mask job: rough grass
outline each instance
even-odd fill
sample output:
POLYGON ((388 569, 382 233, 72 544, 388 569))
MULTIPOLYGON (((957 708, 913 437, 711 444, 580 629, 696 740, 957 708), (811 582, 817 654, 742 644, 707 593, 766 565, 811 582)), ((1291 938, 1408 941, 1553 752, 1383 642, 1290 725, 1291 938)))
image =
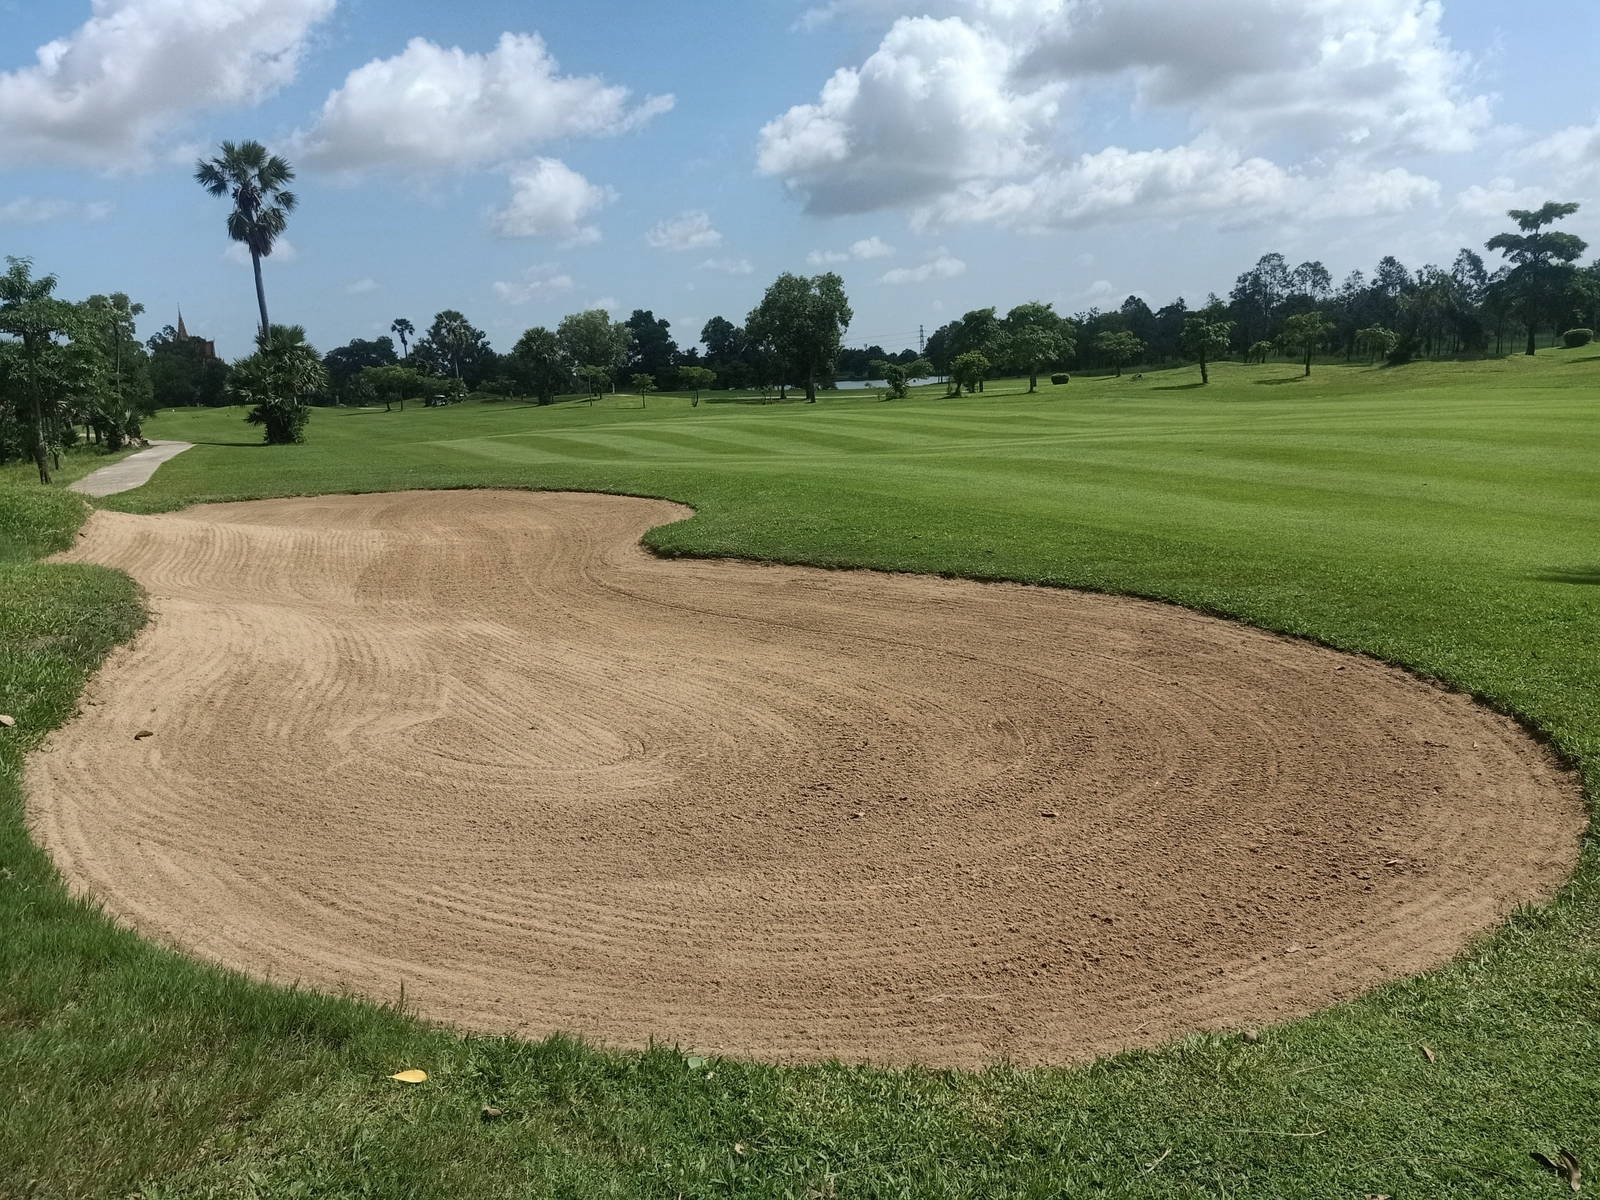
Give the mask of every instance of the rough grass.
MULTIPOLYGON (((85 673, 141 620, 136 594, 118 574, 28 562, 70 538, 77 502, 4 485, 0 521, 13 549, 0 571, 0 708, 20 718, 0 747, 0 1196, 830 1197, 1529 1197, 1562 1195, 1563 1184, 1528 1157, 1568 1145, 1586 1164, 1600 1161, 1600 862, 1593 845, 1557 903, 1522 914, 1449 967, 1249 1041, 1207 1036, 1074 1069, 961 1073, 704 1062, 666 1048, 639 1055, 448 1034, 379 1007, 251 984, 139 942, 68 898, 21 828, 16 767, 21 750, 68 713, 85 673), (413 1065, 434 1078, 412 1089, 384 1077, 413 1065)), ((1191 388, 1192 372, 1081 381, 1026 397, 1014 384, 952 402, 933 390, 897 402, 856 395, 778 406, 624 397, 541 409, 506 403, 392 413, 316 413, 305 447, 260 448, 235 411, 166 414, 152 430, 205 443, 114 504, 147 512, 203 499, 418 487, 579 487, 666 496, 696 505, 697 517, 649 535, 657 550, 1031 580, 1158 596, 1381 656, 1470 689, 1536 726, 1600 785, 1600 374, 1594 357, 1555 350, 1536 359, 1376 370, 1328 367, 1299 382, 1293 366, 1219 367, 1211 389, 1191 388)))

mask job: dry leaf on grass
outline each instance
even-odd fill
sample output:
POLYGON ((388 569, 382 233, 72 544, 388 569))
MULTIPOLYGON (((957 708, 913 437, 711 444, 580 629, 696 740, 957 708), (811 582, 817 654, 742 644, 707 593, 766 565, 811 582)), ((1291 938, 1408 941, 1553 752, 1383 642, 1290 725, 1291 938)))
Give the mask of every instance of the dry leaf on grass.
POLYGON ((1581 1191, 1582 1175, 1578 1161, 1573 1153, 1568 1149, 1562 1148, 1554 1160, 1539 1151, 1532 1152, 1531 1156, 1534 1160, 1565 1179, 1571 1191, 1575 1193, 1581 1191))
POLYGON ((147 729, 142 729, 134 735, 134 740, 138 741, 149 738, 154 736, 154 731, 147 729))
POLYGON ((1420 1048, 1422 1054, 1428 1063, 1432 1063, 1436 1062, 1437 1056, 1434 1050, 1424 1043, 1420 1048))
POLYGON ((503 1116, 503 1110, 495 1106, 489 1105, 484 1105, 480 1111, 480 1119, 484 1121, 493 1121, 503 1116))
POLYGON ((391 1075, 390 1078, 403 1083, 412 1084, 418 1084, 427 1081, 429 1077, 426 1072, 418 1069, 407 1069, 391 1075))
POLYGON ((0 715, 0 727, 11 728, 15 727, 16 721, 14 717, 9 715, 0 715))

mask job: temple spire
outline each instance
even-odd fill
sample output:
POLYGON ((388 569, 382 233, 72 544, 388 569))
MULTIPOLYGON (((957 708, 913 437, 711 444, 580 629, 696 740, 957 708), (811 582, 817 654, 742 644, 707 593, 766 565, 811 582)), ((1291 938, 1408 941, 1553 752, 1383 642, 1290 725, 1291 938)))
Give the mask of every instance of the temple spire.
POLYGON ((180 305, 178 312, 178 321, 176 329, 178 339, 185 339, 189 336, 187 332, 180 305))

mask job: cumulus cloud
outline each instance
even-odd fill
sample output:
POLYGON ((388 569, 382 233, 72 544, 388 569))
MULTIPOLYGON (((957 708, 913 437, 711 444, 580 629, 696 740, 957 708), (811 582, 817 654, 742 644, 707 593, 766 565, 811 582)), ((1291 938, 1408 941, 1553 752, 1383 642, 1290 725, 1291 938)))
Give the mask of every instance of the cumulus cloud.
POLYGON ((715 228, 708 213, 702 210, 692 210, 659 222, 646 233, 646 241, 654 248, 676 252, 706 249, 720 244, 724 236, 715 228))
POLYGON ((506 206, 490 215, 491 228, 498 236, 509 238, 557 235, 573 246, 600 241, 599 229, 585 222, 597 211, 615 199, 615 193, 610 188, 590 183, 585 177, 556 159, 538 158, 510 168, 511 197, 506 206))
POLYGON ((1181 0, 1071 0, 1046 18, 1018 70, 1023 77, 1081 80, 1126 74, 1136 81, 1139 97, 1148 106, 1187 109, 1206 127, 1234 136, 1290 135, 1311 146, 1381 148, 1388 150, 1457 151, 1471 148, 1489 122, 1489 98, 1472 94, 1466 85, 1471 63, 1452 48, 1442 29, 1443 6, 1435 0, 1213 0, 1203 5, 1181 0))
MULTIPOLYGON (((1186 215, 1176 187, 1186 180, 1191 213, 1212 212, 1260 194, 1283 213, 1291 196, 1308 201, 1295 214, 1306 218, 1397 211, 1434 198, 1437 185, 1398 166, 1400 154, 1469 150, 1490 123, 1490 102, 1470 87, 1474 64, 1445 37, 1439 0, 959 0, 928 0, 920 17, 900 17, 862 66, 836 72, 814 103, 796 106, 764 127, 757 162, 821 214, 911 207, 924 221, 985 219, 1040 228, 1086 224, 1132 208, 1119 195, 1158 201, 1150 216, 1186 215), (1058 146, 1076 128, 1063 116, 1099 105, 1128 106, 1131 112, 1158 111, 1185 118, 1196 128, 1193 142, 1164 149, 1093 148, 1076 159, 1062 159, 1058 146), (1225 173, 1220 183, 1188 167, 1203 161, 1225 173), (1031 223, 1023 210, 1031 200, 1047 206, 1031 223), (1331 194, 1312 194, 1312 180, 1331 181, 1331 194), (1069 194, 1075 182, 1090 186, 1086 197, 1069 194)), ((809 27, 844 16, 887 18, 897 0, 834 0, 808 10, 801 23, 809 27)), ((819 251, 820 262, 845 261, 837 251, 819 251)))
POLYGON ((1544 188, 1519 186, 1510 178, 1501 176, 1491 179, 1487 185, 1472 185, 1462 190, 1456 197, 1456 208, 1466 215, 1483 218, 1504 218, 1508 210, 1538 208, 1548 197, 1544 188))
POLYGON ((968 265, 962 260, 952 255, 947 249, 940 247, 929 260, 915 267, 891 269, 882 276, 880 282, 891 285, 919 284, 938 279, 951 279, 964 275, 968 265))
POLYGON ((1089 227, 1135 220, 1159 219, 1176 221, 1200 215, 1218 216, 1233 226, 1278 220, 1368 217, 1403 212, 1438 200, 1438 183, 1400 168, 1369 170, 1346 164, 1318 174, 1289 169, 1259 157, 1248 157, 1226 145, 1198 141, 1172 150, 1136 151, 1112 147, 1036 174, 1031 179, 988 186, 972 184, 920 210, 913 218, 921 227, 980 222, 1031 232, 1089 227))
POLYGON ((512 281, 495 281, 492 286, 499 299, 508 304, 521 305, 541 296, 569 292, 574 288, 574 279, 554 264, 542 264, 528 268, 520 279, 512 281))
POLYGON ((879 237, 873 236, 854 242, 846 251, 814 250, 807 255, 807 262, 816 266, 841 264, 852 261, 863 261, 891 256, 895 253, 894 248, 879 237))
POLYGON ((0 74, 0 165, 59 163, 107 168, 141 167, 150 164, 159 144, 197 113, 254 105, 293 80, 312 29, 333 12, 336 0, 95 0, 91 18, 68 34, 37 49, 33 64, 0 74))
POLYGON ((635 129, 673 107, 672 96, 650 96, 637 106, 629 104, 630 91, 592 76, 564 76, 542 38, 535 34, 503 33, 495 49, 479 54, 413 37, 400 55, 367 63, 353 71, 325 101, 314 127, 299 138, 308 163, 349 171, 380 167, 425 168, 471 167, 495 163, 556 139, 613 135, 635 129))
POLYGON ((367 277, 352 282, 346 286, 345 290, 348 295, 359 295, 368 294, 379 290, 380 286, 376 280, 367 277))
POLYGON ((0 225, 21 225, 40 224, 58 221, 78 221, 97 222, 106 219, 115 208, 109 201, 84 202, 26 197, 19 198, 0 204, 0 225))
POLYGON ((736 257, 707 258, 697 265, 697 269, 737 276, 747 276, 754 272, 754 265, 748 258, 736 257))
POLYGON ((898 20, 873 55, 859 68, 840 69, 824 86, 817 103, 796 106, 762 128, 757 162, 762 173, 782 178, 815 214, 860 212, 925 199, 963 181, 1015 174, 1038 156, 1033 144, 1054 124, 1062 86, 1054 81, 1017 89, 1009 83, 1014 53, 1004 40, 957 18, 937 19, 918 17, 898 20))

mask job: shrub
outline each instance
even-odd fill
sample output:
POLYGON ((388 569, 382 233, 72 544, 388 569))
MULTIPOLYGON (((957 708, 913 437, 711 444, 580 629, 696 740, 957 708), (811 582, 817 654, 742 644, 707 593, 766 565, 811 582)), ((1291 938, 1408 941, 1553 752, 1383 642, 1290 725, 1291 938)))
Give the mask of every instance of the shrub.
POLYGON ((1055 373, 1051 375, 1051 383, 1054 385, 1064 385, 1070 383, 1071 377, 1069 373, 1055 373))
POLYGON ((1562 336, 1566 348, 1577 348, 1591 343, 1594 338, 1594 331, 1586 328, 1577 328, 1566 331, 1562 336))

